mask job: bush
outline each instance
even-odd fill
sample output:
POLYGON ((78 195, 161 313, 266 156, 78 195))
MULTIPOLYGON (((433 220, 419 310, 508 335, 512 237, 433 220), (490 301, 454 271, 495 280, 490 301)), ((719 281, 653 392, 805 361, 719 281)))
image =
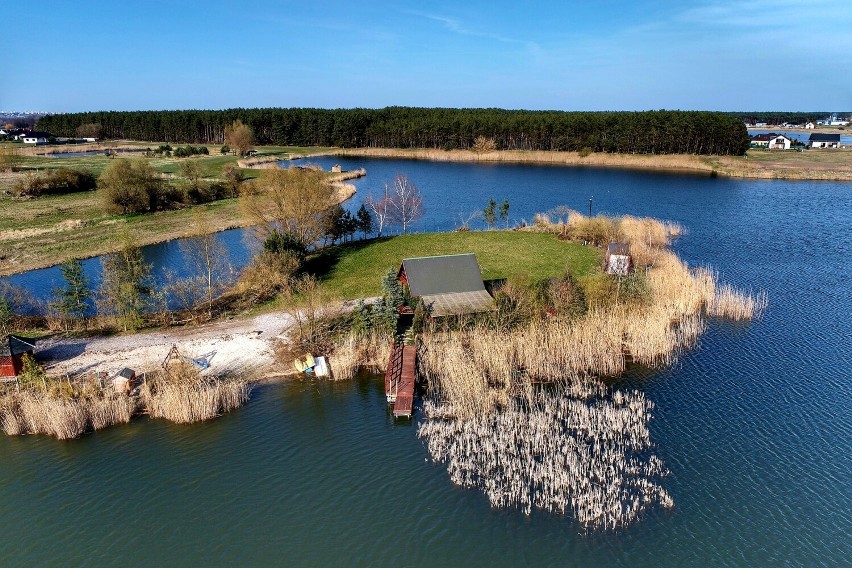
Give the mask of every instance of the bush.
POLYGON ((89 171, 67 168, 61 168, 56 170, 52 170, 39 174, 31 174, 15 183, 12 190, 17 196, 36 197, 47 195, 58 195, 77 192, 94 190, 97 185, 97 178, 89 171))
POLYGON ((141 160, 118 159, 111 163, 98 179, 98 185, 104 193, 105 204, 109 211, 123 214, 143 212, 156 209, 161 197, 161 180, 158 175, 148 163, 141 160))
POLYGON ((583 158, 587 157, 592 153, 592 149, 588 147, 584 147, 579 150, 578 155, 579 153, 579 157, 583 158))
POLYGON ((263 245, 264 250, 270 253, 279 254, 288 254, 298 259, 300 265, 305 259, 307 252, 307 246, 298 236, 291 232, 287 231, 283 232, 275 230, 265 238, 263 245))
POLYGON ((615 302, 617 291, 616 279, 605 273, 599 272, 582 277, 581 283, 586 302, 589 309, 600 309, 608 307, 615 302))
POLYGON ((263 250, 260 254, 255 256, 251 264, 245 268, 240 276, 236 286, 237 293, 241 293, 246 304, 251 305, 257 302, 265 301, 275 297, 281 292, 288 289, 292 276, 299 268, 301 263, 295 255, 285 253, 280 254, 263 250))
POLYGON ((615 219, 608 217, 599 215, 592 217, 578 217, 570 222, 571 237, 577 240, 586 241, 596 245, 603 245, 618 240, 620 234, 618 225, 615 219))

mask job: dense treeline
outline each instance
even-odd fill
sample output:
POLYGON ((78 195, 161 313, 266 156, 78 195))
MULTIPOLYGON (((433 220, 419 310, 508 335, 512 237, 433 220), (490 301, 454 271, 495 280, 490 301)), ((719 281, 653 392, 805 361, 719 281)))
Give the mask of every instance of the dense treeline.
MULTIPOLYGON (((725 113, 729 115, 740 119, 751 124, 762 122, 771 125, 790 124, 798 124, 802 125, 808 122, 815 122, 827 118, 833 113, 829 112, 795 112, 773 111, 767 111, 763 112, 747 112, 725 113)), ((838 116, 851 116, 852 112, 838 112, 838 116)))
POLYGON ((40 120, 39 127, 60 136, 73 134, 78 126, 89 123, 100 124, 104 138, 207 144, 223 144, 226 126, 237 120, 251 126, 258 144, 310 146, 421 148, 444 149, 470 149, 478 135, 493 138, 498 149, 521 150, 578 150, 585 148, 600 152, 667 154, 673 153, 742 155, 748 147, 747 133, 740 118, 716 112, 672 111, 618 112, 583 112, 389 107, 382 109, 318 109, 296 108, 231 109, 218 111, 191 110, 173 111, 96 112, 48 115, 40 120))

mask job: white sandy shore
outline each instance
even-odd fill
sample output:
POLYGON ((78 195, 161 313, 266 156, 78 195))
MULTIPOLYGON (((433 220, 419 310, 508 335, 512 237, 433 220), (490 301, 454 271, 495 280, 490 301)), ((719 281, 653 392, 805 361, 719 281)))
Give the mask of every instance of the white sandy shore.
POLYGON ((220 321, 200 326, 107 337, 75 338, 51 338, 37 343, 37 356, 53 376, 76 375, 97 371, 113 372, 127 366, 139 372, 158 368, 174 343, 183 354, 193 358, 209 355, 210 368, 207 372, 219 375, 232 374, 255 378, 261 377, 272 370, 274 341, 288 329, 292 317, 274 312, 247 319, 220 321))

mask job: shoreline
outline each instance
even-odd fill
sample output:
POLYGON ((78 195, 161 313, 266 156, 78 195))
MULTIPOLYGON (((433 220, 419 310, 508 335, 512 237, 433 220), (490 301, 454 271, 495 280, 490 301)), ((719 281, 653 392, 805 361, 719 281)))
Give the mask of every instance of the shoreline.
MULTIPOLYGON (((666 172, 749 179, 852 181, 852 152, 848 152, 850 159, 842 163, 824 163, 806 158, 824 158, 830 155, 820 150, 811 150, 817 154, 801 159, 801 153, 795 152, 796 156, 776 153, 764 155, 753 154, 749 157, 674 154, 646 155, 592 153, 584 157, 577 152, 518 150, 500 150, 483 153, 465 150, 404 149, 386 148, 340 148, 311 153, 304 157, 333 156, 409 159, 445 162, 532 164, 544 164, 571 167, 597 167, 645 171, 666 172), (773 159, 781 161, 768 161, 768 157, 773 159)), ((840 150, 831 152, 842 152, 845 158, 847 151, 840 150)))
MULTIPOLYGON (((57 260, 52 258, 40 261, 36 260, 29 262, 25 260, 13 259, 16 264, 12 267, 7 259, 0 257, 0 279, 29 271, 51 268, 62 263, 64 259, 57 260)), ((187 234, 159 233, 146 233, 141 231, 136 233, 136 240, 139 247, 169 242, 187 237, 187 234)), ((353 197, 357 191, 354 185, 334 180, 330 180, 337 193, 334 201, 340 205, 353 197)), ((223 225, 216 225, 209 235, 235 229, 243 229, 255 225, 250 221, 240 217, 234 222, 223 225)), ((95 247, 73 257, 83 260, 115 252, 116 248, 107 244, 107 246, 95 247)), ((156 215, 167 214, 174 214, 176 211, 163 211, 148 215, 147 221, 157 222, 156 215)), ((60 229, 43 231, 41 234, 49 233, 68 232, 60 229)), ((22 239, 27 238, 26 229, 20 229, 22 239)), ((8 236, 5 240, 14 240, 14 236, 8 236)), ((126 220, 124 220, 123 226, 127 226, 126 220)), ((110 225, 115 226, 116 222, 110 225)), ((194 208, 185 208, 189 210, 194 208)))

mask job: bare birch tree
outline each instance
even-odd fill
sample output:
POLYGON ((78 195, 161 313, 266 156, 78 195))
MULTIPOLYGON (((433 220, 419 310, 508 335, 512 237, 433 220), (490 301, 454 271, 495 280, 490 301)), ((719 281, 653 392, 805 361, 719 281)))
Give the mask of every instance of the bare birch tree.
POLYGON ((408 180, 406 175, 397 175, 394 179, 393 185, 390 197, 389 217, 391 221, 401 225, 403 234, 407 233, 408 229, 412 223, 422 217, 423 213, 423 197, 416 185, 408 180))
POLYGON ((182 241, 185 255, 194 261, 197 274, 195 278, 199 281, 203 290, 204 300, 208 318, 212 316, 212 307, 215 297, 224 292, 229 266, 227 250, 221 243, 206 218, 200 213, 195 213, 191 230, 191 238, 182 241))
POLYGON ((365 199, 365 203, 376 219, 376 226, 378 237, 382 237, 384 227, 388 219, 391 208, 391 200, 389 186, 385 183, 384 190, 384 194, 381 198, 376 198, 371 194, 365 199))

